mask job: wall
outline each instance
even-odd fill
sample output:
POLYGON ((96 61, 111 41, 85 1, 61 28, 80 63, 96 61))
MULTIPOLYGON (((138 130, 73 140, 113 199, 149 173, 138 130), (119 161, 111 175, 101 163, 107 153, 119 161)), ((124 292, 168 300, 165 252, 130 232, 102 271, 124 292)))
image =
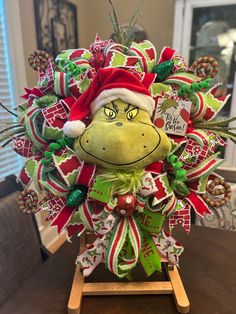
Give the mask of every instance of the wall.
MULTIPOLYGON (((161 50, 163 46, 172 44, 174 10, 174 0, 146 0, 143 9, 143 13, 139 20, 138 24, 146 31, 149 40, 153 42, 157 49, 157 52, 161 50)), ((78 11, 79 47, 89 47, 89 45, 94 39, 96 33, 98 32, 103 39, 108 38, 112 32, 112 26, 108 14, 112 10, 107 0, 69 0, 77 5, 78 11)), ((28 65, 27 60, 29 54, 37 48, 34 14, 34 0, 19 0, 20 6, 20 13, 22 28, 24 51, 27 80, 29 86, 33 86, 37 79, 37 73, 32 70, 28 65)), ((113 0, 121 24, 129 21, 132 14, 140 2, 140 0, 113 0)))
MULTIPOLYGON (((139 25, 144 28, 149 38, 154 44, 159 51, 164 45, 171 45, 172 41, 174 12, 174 0, 146 0, 143 9, 143 13, 138 22, 139 25)), ((87 47, 91 41, 92 42, 97 31, 103 39, 108 38, 112 32, 112 26, 108 14, 111 10, 111 7, 107 0, 78 0, 79 5, 80 33, 80 45, 87 47)), ((134 11, 140 2, 140 0, 113 0, 114 5, 121 24, 128 22, 134 11)))

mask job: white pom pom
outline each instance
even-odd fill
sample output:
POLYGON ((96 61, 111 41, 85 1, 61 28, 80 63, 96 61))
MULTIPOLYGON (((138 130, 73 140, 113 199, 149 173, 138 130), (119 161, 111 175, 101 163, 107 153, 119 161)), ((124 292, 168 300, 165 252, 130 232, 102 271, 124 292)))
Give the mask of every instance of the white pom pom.
POLYGON ((82 121, 78 120, 74 120, 76 121, 68 121, 64 124, 63 129, 64 134, 69 137, 71 138, 75 138, 81 135, 84 131, 86 126, 85 125, 82 121))

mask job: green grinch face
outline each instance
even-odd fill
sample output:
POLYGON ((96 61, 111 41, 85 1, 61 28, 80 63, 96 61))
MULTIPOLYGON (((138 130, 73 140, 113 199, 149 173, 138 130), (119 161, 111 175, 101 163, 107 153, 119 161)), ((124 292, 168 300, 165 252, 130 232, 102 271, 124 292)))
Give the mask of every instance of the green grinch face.
POLYGON ((86 129, 84 133, 75 141, 75 149, 80 159, 90 163, 94 163, 102 166, 106 168, 121 169, 129 169, 142 168, 156 161, 164 159, 170 151, 171 147, 171 143, 165 133, 153 125, 147 112, 143 110, 128 104, 119 99, 104 106, 97 111, 91 123, 86 129))

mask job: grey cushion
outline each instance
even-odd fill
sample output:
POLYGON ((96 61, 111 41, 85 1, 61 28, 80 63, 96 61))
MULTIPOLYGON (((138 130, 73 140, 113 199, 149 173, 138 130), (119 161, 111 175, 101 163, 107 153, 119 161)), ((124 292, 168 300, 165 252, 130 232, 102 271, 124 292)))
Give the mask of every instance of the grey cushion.
POLYGON ((0 200, 0 307, 25 281, 41 264, 40 246, 32 220, 31 216, 21 213, 18 206, 18 198, 19 192, 15 192, 0 200))

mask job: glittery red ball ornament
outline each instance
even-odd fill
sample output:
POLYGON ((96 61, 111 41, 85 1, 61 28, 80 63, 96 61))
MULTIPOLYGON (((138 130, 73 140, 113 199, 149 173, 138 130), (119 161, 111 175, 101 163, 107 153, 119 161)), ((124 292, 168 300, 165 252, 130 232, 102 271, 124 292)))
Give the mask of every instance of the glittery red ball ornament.
POLYGON ((102 67, 105 61, 105 57, 104 56, 101 52, 98 52, 94 54, 90 60, 90 62, 89 62, 92 67, 96 69, 96 71, 101 67, 102 67))
POLYGON ((123 195, 119 195, 117 198, 117 205, 115 209, 122 215, 125 216, 131 216, 133 213, 137 205, 137 201, 136 197, 132 194, 125 194, 123 195))

